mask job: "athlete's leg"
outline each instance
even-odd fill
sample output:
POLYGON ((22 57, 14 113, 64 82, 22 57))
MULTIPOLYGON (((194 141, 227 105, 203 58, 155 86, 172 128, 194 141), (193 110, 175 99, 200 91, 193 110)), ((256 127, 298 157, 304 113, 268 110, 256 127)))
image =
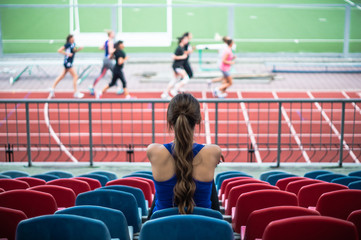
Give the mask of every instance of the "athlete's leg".
POLYGON ((226 90, 228 88, 233 84, 233 80, 231 76, 227 76, 226 78, 225 76, 225 81, 219 88, 219 90, 223 92, 223 94, 226 90))
POLYGON ((73 81, 74 93, 77 93, 77 84, 78 76, 73 67, 72 67, 70 68, 69 68, 68 72, 70 73, 73 78, 73 81))
POLYGON ((62 72, 56 79, 53 84, 52 89, 56 89, 55 88, 59 82, 63 79, 68 71, 68 69, 64 68, 62 72))
POLYGON ((190 78, 194 77, 193 76, 193 72, 192 69, 188 60, 186 61, 185 62, 183 66, 184 66, 184 69, 189 77, 190 78))

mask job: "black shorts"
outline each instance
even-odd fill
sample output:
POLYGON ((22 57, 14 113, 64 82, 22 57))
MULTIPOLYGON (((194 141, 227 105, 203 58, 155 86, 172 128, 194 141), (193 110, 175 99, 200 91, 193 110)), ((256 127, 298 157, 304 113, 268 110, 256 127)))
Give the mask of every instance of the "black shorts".
POLYGON ((183 66, 173 65, 172 64, 173 71, 177 74, 179 74, 179 71, 184 70, 184 67, 183 66))
POLYGON ((63 64, 66 69, 68 69, 72 68, 73 63, 71 62, 64 62, 64 64, 63 64))
POLYGON ((115 85, 116 85, 117 78, 118 79, 120 79, 122 83, 124 89, 125 88, 127 87, 127 84, 122 70, 120 70, 114 69, 113 74, 113 76, 111 82, 109 83, 109 87, 111 87, 115 85))

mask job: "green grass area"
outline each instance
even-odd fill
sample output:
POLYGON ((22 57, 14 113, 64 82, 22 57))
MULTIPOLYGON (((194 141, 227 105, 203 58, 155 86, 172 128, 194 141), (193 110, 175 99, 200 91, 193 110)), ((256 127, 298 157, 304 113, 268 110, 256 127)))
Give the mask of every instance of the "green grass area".
MULTIPOLYGON (((250 52, 287 52, 342 53, 343 49, 345 9, 341 7, 335 8, 296 8, 236 7, 234 11, 234 36, 237 47, 237 52, 245 53, 250 52)), ((0 8, 1 23, 4 53, 55 52, 63 43, 70 30, 69 8, 0 8)), ((214 43, 215 35, 227 35, 229 26, 228 19, 229 7, 223 7, 211 8, 207 7, 177 7, 172 9, 172 35, 173 39, 188 31, 192 32, 194 37, 193 44, 214 43)), ((124 32, 165 32, 167 28, 166 15, 166 8, 124 8, 118 11, 118 27, 124 32)), ((102 33, 107 29, 112 29, 111 15, 112 8, 79 8, 79 23, 81 32, 97 32, 102 33)), ((353 8, 351 12, 350 47, 350 53, 361 52, 361 32, 358 25, 361 21, 361 10, 353 8)), ((285 0, 273 0, 272 3, 283 4, 345 4, 343 0, 299 0, 295 1, 285 0)), ((171 47, 128 47, 127 52, 173 52, 176 43, 174 41, 171 47)), ((255 4, 270 3, 266 0, 228 0, 224 2, 217 0, 196 0, 195 4, 220 3, 251 3, 255 4)), ((49 4, 48 0, 2 0, 1 4, 49 4)), ((116 4, 119 0, 78 0, 78 4, 116 4)), ((126 4, 151 3, 145 0, 121 0, 126 4)), ((52 0, 50 4, 68 4, 70 0, 52 0)), ((191 4, 193 1, 173 0, 173 4, 191 4)), ((165 4, 167 0, 151 0, 155 4, 165 4)), ((86 52, 95 52, 99 49, 90 47, 83 50, 86 52)))

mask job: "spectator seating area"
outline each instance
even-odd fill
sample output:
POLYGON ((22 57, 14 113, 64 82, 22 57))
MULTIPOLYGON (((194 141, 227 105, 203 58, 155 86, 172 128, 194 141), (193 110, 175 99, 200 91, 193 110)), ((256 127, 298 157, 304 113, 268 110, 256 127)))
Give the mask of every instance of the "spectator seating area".
POLYGON ((258 180, 245 172, 235 171, 225 171, 216 175, 215 180, 221 212, 214 210, 195 207, 192 215, 179 215, 176 207, 155 212, 148 221, 149 210, 156 194, 151 171, 138 171, 119 178, 115 173, 104 171, 96 171, 75 176, 71 172, 59 171, 52 171, 30 176, 24 171, 5 171, 0 174, 0 239, 16 240, 31 239, 122 239, 126 240, 137 239, 143 240, 166 239, 240 239, 251 240, 262 239, 266 240, 301 239, 354 240, 361 239, 361 171, 350 172, 347 176, 323 170, 308 172, 301 176, 278 170, 263 172, 258 180))

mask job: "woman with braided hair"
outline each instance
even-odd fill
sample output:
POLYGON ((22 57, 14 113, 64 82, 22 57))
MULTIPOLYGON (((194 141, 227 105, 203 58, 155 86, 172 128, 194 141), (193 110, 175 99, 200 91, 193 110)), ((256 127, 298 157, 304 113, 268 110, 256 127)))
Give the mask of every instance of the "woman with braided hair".
POLYGON ((214 189, 214 172, 217 165, 223 157, 219 146, 215 145, 205 145, 194 142, 194 131, 196 125, 200 125, 201 121, 200 104, 190 93, 179 93, 170 101, 167 112, 167 122, 169 129, 174 131, 174 141, 166 144, 152 144, 148 146, 147 153, 148 158, 151 163, 156 190, 156 194, 153 207, 150 214, 158 210, 174 207, 178 207, 179 213, 184 214, 192 213, 194 207, 215 208, 219 211, 219 206, 214 207, 213 202, 218 202, 217 195, 214 189))

